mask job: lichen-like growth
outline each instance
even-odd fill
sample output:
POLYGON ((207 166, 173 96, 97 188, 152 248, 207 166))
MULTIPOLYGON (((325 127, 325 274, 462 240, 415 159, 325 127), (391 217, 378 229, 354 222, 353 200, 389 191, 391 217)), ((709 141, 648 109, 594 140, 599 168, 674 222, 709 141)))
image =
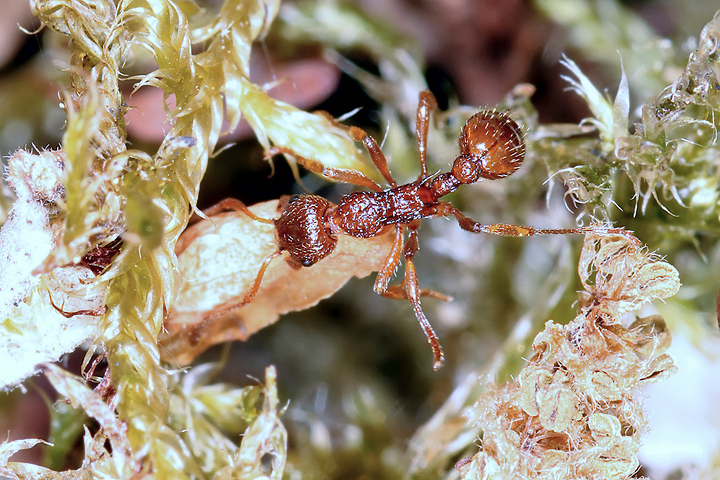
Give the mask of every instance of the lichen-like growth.
POLYGON ((639 439, 644 430, 645 420, 638 396, 640 386, 664 377, 675 370, 671 357, 664 353, 670 341, 664 320, 657 315, 637 319, 627 327, 622 325, 622 316, 648 301, 666 298, 676 293, 680 285, 677 270, 645 253, 638 243, 622 237, 601 237, 591 233, 586 238, 579 264, 579 273, 586 290, 581 296, 581 313, 566 326, 549 321, 533 343, 534 355, 515 381, 491 390, 479 399, 473 414, 483 431, 482 451, 458 466, 462 478, 475 480, 498 479, 628 479, 638 468, 639 439))
MULTIPOLYGON (((266 370, 265 386, 236 389, 224 384, 205 385, 212 374, 212 369, 206 366, 195 369, 191 374, 163 378, 176 391, 169 396, 170 407, 174 413, 168 420, 168 425, 180 433, 186 449, 183 453, 194 460, 194 464, 185 463, 189 468, 180 473, 187 478, 222 478, 253 479, 261 477, 280 480, 285 467, 286 432, 279 419, 276 372, 273 366, 266 370), (225 435, 229 433, 244 435, 245 439, 239 449, 225 435), (264 468, 264 455, 273 457, 269 471, 264 468)), ((58 393, 76 409, 80 409, 99 423, 100 429, 93 435, 85 426, 84 441, 85 455, 82 466, 76 470, 58 472, 32 464, 8 462, 9 457, 19 451, 43 442, 39 440, 19 440, 0 444, 0 475, 16 478, 43 478, 56 480, 74 478, 135 478, 139 475, 154 477, 154 473, 148 470, 159 467, 154 463, 148 463, 147 450, 132 447, 128 423, 119 419, 113 409, 114 403, 108 405, 101 395, 87 387, 82 380, 51 364, 44 367, 46 376, 58 393)), ((74 442, 74 438, 54 438, 55 441, 74 442)), ((66 411, 66 417, 77 416, 77 411, 66 411)))

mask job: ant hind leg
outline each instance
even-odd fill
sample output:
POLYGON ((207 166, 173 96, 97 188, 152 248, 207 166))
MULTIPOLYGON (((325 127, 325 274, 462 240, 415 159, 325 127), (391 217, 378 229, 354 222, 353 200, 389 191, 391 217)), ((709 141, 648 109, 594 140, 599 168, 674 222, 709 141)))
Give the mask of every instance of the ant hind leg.
POLYGON ((442 201, 438 206, 436 216, 446 216, 453 215, 457 220, 461 228, 472 233, 484 233, 498 236, 519 237, 524 237, 544 235, 582 234, 593 233, 600 235, 619 235, 624 237, 634 244, 639 246, 640 242, 632 233, 632 232, 621 227, 613 227, 606 225, 591 225, 583 227, 560 229, 543 229, 520 225, 506 224, 482 224, 465 215, 450 204, 442 201))
MULTIPOLYGON (((416 221, 408 225, 410 232, 409 237, 404 247, 404 255, 406 259, 412 259, 419 248, 417 236, 417 229, 420 223, 416 221)), ((402 300, 408 299, 404 282, 394 285, 388 285, 386 280, 383 292, 377 292, 387 298, 402 300)), ((430 289, 419 289, 419 297, 430 297, 446 301, 453 301, 452 297, 430 289)), ((397 268, 397 262, 396 264, 393 271, 397 268)))
POLYGON ((420 93, 416 121, 416 133, 419 161, 421 169, 419 180, 425 179, 428 175, 427 160, 427 141, 431 114, 438 108, 437 102, 435 97, 430 90, 425 90, 420 93))
POLYGON ((405 278, 404 282, 408 300, 412 306, 416 317, 421 327, 425 333, 434 355, 433 369, 437 370, 441 367, 444 360, 444 355, 440 344, 436 334, 429 321, 423 312, 420 301, 420 290, 418 284, 417 275, 412 258, 406 258, 405 271, 405 278))

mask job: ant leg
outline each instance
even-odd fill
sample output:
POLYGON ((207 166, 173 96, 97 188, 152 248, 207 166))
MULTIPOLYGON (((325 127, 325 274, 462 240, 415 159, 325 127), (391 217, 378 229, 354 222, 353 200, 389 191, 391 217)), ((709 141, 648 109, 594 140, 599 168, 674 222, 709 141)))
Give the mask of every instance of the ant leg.
POLYGON ((105 305, 97 309, 82 310, 72 311, 65 311, 63 307, 59 307, 55 304, 51 294, 48 292, 49 299, 52 306, 55 310, 66 318, 71 318, 75 316, 81 315, 98 316, 105 314, 107 310, 107 306, 105 305))
MULTIPOLYGON (((406 261, 411 261, 419 248, 417 230, 421 224, 418 220, 409 225, 410 234, 405 246, 405 251, 404 253, 406 261)), ((425 296, 436 298, 445 301, 452 301, 453 297, 428 289, 420 289, 419 292, 420 297, 425 296)), ((406 293, 405 289, 401 289, 404 295, 406 293)))
MULTIPOLYGON (((408 239, 405 243, 404 252, 405 260, 413 258, 419 248, 417 236, 417 230, 419 226, 419 221, 415 221, 408 225, 410 232, 408 239)), ((395 285, 386 285, 385 291, 380 294, 387 298, 402 300, 408 299, 407 293, 403 282, 395 285)), ((420 289, 419 292, 420 297, 426 296, 431 297, 445 301, 453 301, 452 297, 435 291, 430 289, 420 289)))
POLYGON ((416 317, 425 333, 434 354, 433 370, 438 370, 442 365, 444 359, 444 355, 436 334, 421 307, 420 300, 420 291, 418 284, 417 276, 412 258, 406 258, 405 271, 405 278, 404 282, 407 293, 408 299, 412 306, 416 317))
POLYGON ((375 166, 389 185, 394 188, 398 186, 397 182, 393 179, 387 164, 387 160, 384 154, 373 137, 363 130, 357 127, 351 126, 347 126, 339 122, 327 112, 319 111, 317 113, 323 116, 335 126, 348 132, 351 137, 354 141, 362 143, 370 156, 375 166))
POLYGON ((437 207, 436 216, 443 216, 454 215, 462 229, 475 233, 485 233, 499 236, 522 237, 541 235, 553 235, 594 233, 602 235, 621 235, 635 244, 639 246, 640 242, 631 232, 621 227, 612 227, 604 225, 591 225, 583 227, 570 228, 566 229, 540 229, 527 226, 507 224, 482 224, 465 215, 449 203, 441 202, 437 207))
POLYGON ((205 320, 210 320, 219 317, 252 301, 256 295, 262 282, 265 272, 272 260, 281 254, 280 250, 277 250, 265 258, 256 276, 250 289, 241 300, 227 302, 216 307, 210 314, 205 317, 205 320))
POLYGON ((348 131, 353 139, 358 142, 361 142, 368 152, 373 162, 384 178, 388 183, 393 188, 398 186, 397 182, 392 177, 387 164, 387 160, 374 138, 358 127, 349 127, 348 131))
POLYGON ((405 291, 408 300, 412 306, 417 319, 425 333, 434 354, 434 359, 433 370, 441 368, 444 357, 438 338, 429 321, 422 310, 420 301, 421 291, 419 287, 416 271, 414 265, 413 258, 419 247, 417 236, 417 229, 419 226, 419 222, 415 222, 409 227, 410 233, 408 240, 405 246, 405 276, 404 281, 405 291))
POLYGON ((374 288, 376 292, 385 297, 396 299, 407 299, 412 306, 416 317, 430 344, 434 354, 434 362, 433 367, 436 371, 442 364, 444 356, 436 334, 421 307, 420 298, 422 292, 419 288, 417 276, 412 258, 417 250, 417 227, 411 228, 410 238, 405 251, 405 264, 404 292, 401 285, 388 286, 390 278, 396 269, 400 259, 400 255, 403 249, 403 226, 397 224, 395 241, 393 247, 384 264, 378 273, 374 288))
MULTIPOLYGON (((404 300, 408 299, 404 284, 388 285, 383 293, 377 292, 383 296, 383 297, 398 300, 404 300)), ((421 288, 419 292, 420 297, 429 297, 448 302, 453 300, 453 296, 446 295, 430 289, 421 288)))
POLYGON ((242 301, 242 304, 246 304, 253 300, 258 291, 260 286, 266 270, 273 259, 274 259, 281 254, 281 250, 277 250, 269 255, 263 262, 258 272, 251 288, 245 295, 242 301))
POLYGON ((319 174, 327 179, 369 188, 377 192, 383 191, 381 187, 371 179, 358 171, 340 168, 326 167, 317 161, 300 156, 291 149, 284 147, 275 146, 266 151, 265 156, 267 160, 278 154, 287 154, 291 155, 306 169, 319 174))
POLYGON ((374 286, 374 291, 379 294, 385 296, 387 293, 389 288, 388 286, 391 278, 396 270, 399 263, 401 254, 403 247, 403 235, 404 227, 398 224, 396 227, 396 233, 394 242, 391 250, 377 274, 374 286))
POLYGON ((270 224, 274 223, 274 219, 267 219, 256 215, 251 211, 248 208, 244 203, 239 200, 232 198, 227 198, 223 200, 203 211, 204 214, 209 217, 225 211, 235 211, 243 213, 252 219, 263 223, 270 224))
POLYGON ((417 180, 425 179, 428 175, 427 162, 427 140, 431 113, 435 111, 438 107, 437 102, 431 91, 427 90, 421 92, 418 106, 416 122, 416 134, 418 149, 419 161, 421 169, 421 173, 417 180))

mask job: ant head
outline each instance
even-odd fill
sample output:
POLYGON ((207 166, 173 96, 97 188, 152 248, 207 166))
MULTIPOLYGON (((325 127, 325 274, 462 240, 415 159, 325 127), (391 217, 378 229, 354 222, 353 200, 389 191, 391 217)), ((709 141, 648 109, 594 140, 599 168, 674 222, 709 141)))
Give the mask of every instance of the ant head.
POLYGON ((472 159, 481 177, 489 179, 498 179, 514 173, 522 164, 525 153, 525 144, 522 131, 518 124, 505 113, 496 111, 484 111, 476 114, 466 122, 459 138, 461 157, 472 159))

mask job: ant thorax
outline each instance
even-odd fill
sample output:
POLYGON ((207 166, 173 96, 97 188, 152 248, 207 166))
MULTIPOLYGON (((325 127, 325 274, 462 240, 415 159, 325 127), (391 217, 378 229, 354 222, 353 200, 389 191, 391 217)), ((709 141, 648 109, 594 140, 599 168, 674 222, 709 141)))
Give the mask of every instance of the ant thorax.
POLYGON ((338 204, 330 211, 329 220, 333 231, 358 238, 371 238, 384 231, 386 225, 384 221, 387 216, 387 204, 379 197, 380 193, 376 192, 359 191, 343 196, 338 204))

